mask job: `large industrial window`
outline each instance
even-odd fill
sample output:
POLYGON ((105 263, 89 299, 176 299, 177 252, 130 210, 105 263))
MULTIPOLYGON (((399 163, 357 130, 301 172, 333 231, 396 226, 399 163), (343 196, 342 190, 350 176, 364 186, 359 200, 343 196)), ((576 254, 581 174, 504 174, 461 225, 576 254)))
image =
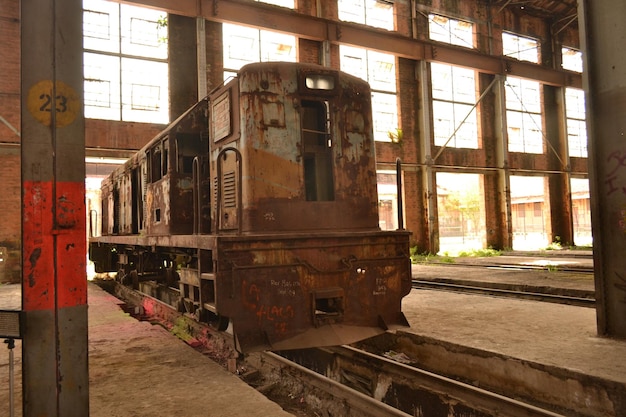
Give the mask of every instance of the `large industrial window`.
POLYGON ((570 182, 571 186, 572 214, 574 233, 574 241, 577 246, 592 245, 593 241, 592 237, 591 222, 590 196, 589 189, 589 180, 585 178, 572 178, 570 182))
POLYGON ((374 125, 374 139, 381 141, 396 141, 402 138, 399 134, 398 105, 395 57, 391 55, 348 46, 340 45, 341 70, 369 82, 372 90, 372 106, 374 125))
POLYGON ((527 61, 535 63, 539 63, 539 44, 535 39, 529 38, 506 32, 502 32, 503 55, 505 56, 517 59, 523 61, 527 61))
POLYGON ((137 7, 100 0, 83 0, 84 68, 84 77, 85 117, 102 119, 157 123, 169 123, 167 30, 164 20, 167 16, 166 12, 137 7))
POLYGON ((378 206, 379 220, 379 227, 383 230, 395 230, 399 228, 398 219, 398 210, 403 208, 398 208, 398 194, 397 175, 396 171, 378 170, 377 175, 378 206))
POLYGON ((224 80, 234 76, 241 67, 246 64, 256 62, 281 61, 296 62, 296 38, 293 36, 270 31, 224 23, 223 28, 224 80))
POLYGON ((440 243, 440 252, 445 253, 457 254, 461 251, 465 251, 473 249, 482 249, 486 247, 485 208, 485 198, 483 186, 484 179, 482 174, 458 173, 436 172, 438 219, 440 243))
POLYGON ((513 250, 536 250, 544 248, 550 243, 550 208, 547 178, 542 176, 520 176, 510 175, 511 212, 512 216, 513 250))
POLYGON ((354 22, 388 30, 394 30, 394 15, 393 2, 384 0, 338 0, 338 16, 340 20, 345 21, 354 22))
POLYGON ((477 117, 475 108, 476 96, 475 74, 473 70, 436 63, 431 63, 432 95, 432 110, 434 122, 434 139, 435 145, 462 148, 471 148, 475 149, 479 147, 477 129, 477 117))
POLYGON ((302 101, 301 121, 304 171, 306 201, 334 201, 334 185, 332 149, 332 141, 330 135, 330 122, 328 118, 328 104, 324 102, 310 101, 302 101))
POLYGON ((508 151, 513 152, 534 153, 539 154, 544 152, 543 147, 543 129, 542 125, 540 83, 515 77, 508 77, 505 83, 506 87, 506 97, 508 144, 508 151))
POLYGON ((566 47, 562 47, 561 51, 562 61, 562 68, 568 70, 577 72, 582 73, 583 69, 582 52, 576 49, 566 47))
POLYGON ((430 39, 455 45, 470 48, 474 48, 473 24, 470 22, 458 20, 435 14, 429 14, 429 35, 430 39))
POLYGON ((581 157, 585 158, 588 156, 587 149, 586 114, 585 108, 584 91, 579 89, 571 88, 566 88, 565 93, 566 120, 568 140, 569 155, 573 157, 581 157))

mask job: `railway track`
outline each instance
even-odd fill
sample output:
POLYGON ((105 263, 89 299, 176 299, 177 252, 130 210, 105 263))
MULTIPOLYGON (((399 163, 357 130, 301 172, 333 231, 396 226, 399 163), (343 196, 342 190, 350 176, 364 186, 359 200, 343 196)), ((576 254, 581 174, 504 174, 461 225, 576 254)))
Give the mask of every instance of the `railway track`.
MULTIPOLYGON (((444 267, 481 268, 486 269, 512 271, 532 272, 533 271, 550 271, 568 273, 593 274, 594 270, 593 267, 578 266, 569 266, 566 264, 560 264, 556 261, 552 260, 545 260, 545 262, 540 264, 534 265, 519 263, 509 264, 494 262, 487 262, 473 263, 469 262, 449 263, 439 262, 419 264, 417 265, 444 267)), ((534 258, 538 262, 542 260, 538 258, 534 258)))
MULTIPOLYGON (((570 291, 570 294, 556 293, 551 293, 546 289, 537 287, 517 288, 511 288, 505 284, 501 285, 494 283, 471 283, 460 281, 452 281, 447 279, 433 280, 421 280, 413 279, 413 288, 417 289, 421 289, 458 292, 468 294, 473 294, 547 302, 584 307, 595 308, 595 299, 592 292, 578 291, 570 291)), ((566 291, 562 289, 558 291, 566 291)))
POLYGON ((489 416, 532 417, 554 417, 574 414, 563 414, 535 405, 421 369, 413 364, 407 364, 349 346, 339 346, 328 348, 322 348, 283 352, 279 361, 297 372, 303 372, 297 378, 316 387, 321 383, 329 386, 345 408, 349 408, 344 415, 357 415, 365 417, 400 416, 462 416, 485 417, 489 416), (298 364, 293 365, 285 360, 298 364))
POLYGON ((463 416, 482 417, 495 416, 554 417, 574 414, 567 412, 563 414, 535 405, 424 370, 404 361, 397 361, 404 356, 395 352, 392 360, 383 353, 377 354, 347 346, 288 351, 279 354, 266 352, 246 355, 235 360, 237 355, 232 348, 232 337, 196 322, 157 300, 116 283, 108 283, 103 287, 128 303, 128 310, 145 316, 142 318, 179 328, 178 336, 189 341, 209 355, 246 379, 252 375, 263 380, 263 386, 279 384, 291 399, 298 398, 307 405, 308 413, 299 409, 298 416, 342 416, 379 417, 384 416, 401 417, 418 415, 431 416, 463 416))

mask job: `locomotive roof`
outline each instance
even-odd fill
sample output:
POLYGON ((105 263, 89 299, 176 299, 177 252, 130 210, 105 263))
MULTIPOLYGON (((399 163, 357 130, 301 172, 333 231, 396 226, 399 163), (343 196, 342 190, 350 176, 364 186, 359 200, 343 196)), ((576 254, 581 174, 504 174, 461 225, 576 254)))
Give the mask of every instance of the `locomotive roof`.
POLYGON ((278 70, 284 69, 306 70, 324 72, 330 72, 338 74, 340 77, 353 83, 357 83, 370 84, 364 80, 351 74, 347 73, 335 68, 323 66, 318 64, 297 62, 275 61, 269 62, 257 62, 246 64, 238 71, 238 75, 245 72, 264 71, 274 68, 278 70))

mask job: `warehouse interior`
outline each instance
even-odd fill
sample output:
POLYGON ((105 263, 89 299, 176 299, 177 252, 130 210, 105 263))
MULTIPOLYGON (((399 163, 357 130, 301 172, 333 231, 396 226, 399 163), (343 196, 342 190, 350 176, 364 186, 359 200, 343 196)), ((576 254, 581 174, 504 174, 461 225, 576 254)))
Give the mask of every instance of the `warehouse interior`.
MULTIPOLYGON (((315 62, 337 68, 370 81, 375 118, 381 229, 398 228, 395 162, 399 157, 403 167, 403 208, 406 228, 412 232, 416 253, 456 253, 461 250, 484 249, 540 250, 554 245, 590 247, 592 243, 582 62, 576 1, 354 1, 241 1, 216 3, 205 19, 193 17, 195 10, 158 8, 160 2, 117 2, 89 0, 83 2, 84 94, 88 204, 90 226, 97 230, 97 182, 116 163, 126 158, 184 110, 248 62, 275 60, 315 62)), ((0 240, 6 254, 1 275, 14 280, 19 250, 18 205, 19 187, 16 162, 19 128, 17 85, 4 76, 2 97, 5 103, 0 126, 1 157, 9 163, 3 174, 8 188, 9 216, 3 216, 0 240)), ((8 35, 17 36, 17 1, 4 0, 8 35)), ((3 74, 19 74, 19 61, 15 50, 6 47, 3 74)))
MULTIPOLYGON (((0 30, 5 41, 0 47, 0 175, 5 186, 0 224, 0 283, 24 283, 22 268, 34 270, 39 258, 31 254, 34 246, 58 240, 79 252, 86 248, 69 236, 83 220, 57 217, 40 221, 37 216, 54 204, 37 194, 47 179, 69 188, 60 207, 70 212, 85 195, 85 237, 98 233, 100 220, 99 181, 180 115, 248 63, 263 61, 293 61, 320 64, 366 79, 371 85, 381 230, 410 230, 412 251, 424 254, 450 254, 477 249, 542 251, 547 248, 593 248, 598 335, 626 338, 623 240, 626 229, 626 188, 622 183, 626 59, 619 47, 626 39, 618 19, 626 12, 621 0, 613 0, 602 5, 586 0, 277 0, 273 1, 229 0, 135 1, 59 0, 38 10, 19 0, 0 0, 0 30), (68 67, 68 72, 54 61, 37 68, 49 51, 38 41, 51 37, 54 58, 68 67), (26 221, 37 226, 53 224, 51 235, 24 234, 26 221), (80 66, 73 60, 62 53, 80 48, 80 66), (80 156, 80 165, 64 163, 67 149, 72 157, 80 156), (65 144, 66 135, 76 138, 80 151, 65 144), (37 111, 53 118, 32 120, 37 111), (34 197, 41 207, 33 207, 25 197, 34 197), (25 17, 42 25, 23 24, 25 17), (53 147, 45 142, 50 133, 53 147)), ((54 289, 68 306, 37 297, 39 289, 32 281, 22 299, 29 316, 30 336, 66 320, 82 326, 87 317, 83 270, 71 275, 68 287, 54 280, 54 289), (75 284, 76 293, 63 293, 75 284)), ((54 258, 52 274, 73 269, 72 261, 54 258)), ((70 339, 77 338, 76 351, 86 350, 86 336, 69 328, 70 339)), ((55 381, 53 368, 46 377, 55 381)))

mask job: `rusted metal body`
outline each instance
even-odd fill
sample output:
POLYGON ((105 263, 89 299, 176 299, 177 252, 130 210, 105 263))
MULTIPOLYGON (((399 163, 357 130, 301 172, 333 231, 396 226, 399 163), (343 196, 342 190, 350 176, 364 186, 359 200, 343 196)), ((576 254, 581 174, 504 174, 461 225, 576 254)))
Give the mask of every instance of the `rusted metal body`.
POLYGON ((237 78, 216 90, 173 123, 103 183, 103 236, 91 239, 91 257, 98 271, 119 271, 119 278, 137 287, 141 281, 150 280, 179 288, 178 308, 224 329, 230 321, 240 351, 286 349, 350 343, 407 323, 401 312, 401 299, 410 289, 409 233, 405 231, 381 231, 378 225, 378 205, 370 94, 368 83, 346 74, 318 66, 292 63, 259 63, 243 67, 237 78))

